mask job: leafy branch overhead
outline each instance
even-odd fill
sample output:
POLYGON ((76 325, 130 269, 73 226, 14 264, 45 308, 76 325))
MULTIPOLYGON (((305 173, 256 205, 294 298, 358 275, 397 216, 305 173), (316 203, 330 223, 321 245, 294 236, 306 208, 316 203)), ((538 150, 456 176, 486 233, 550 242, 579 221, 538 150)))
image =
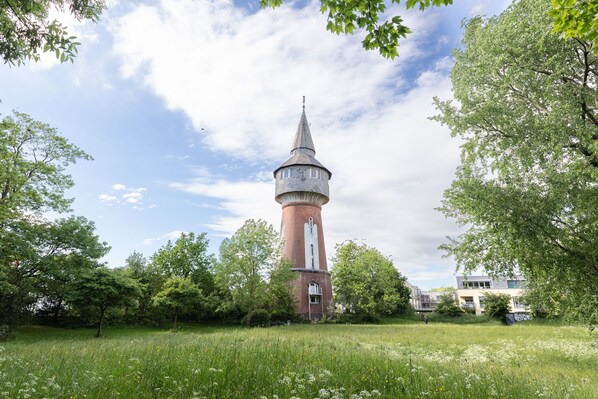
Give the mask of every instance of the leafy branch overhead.
MULTIPOLYGON (((387 6, 385 0, 321 0, 321 6, 320 10, 323 14, 327 14, 327 31, 338 34, 353 34, 356 29, 364 29, 367 33, 362 42, 363 47, 368 50, 377 49, 383 57, 393 59, 398 56, 399 39, 407 36, 412 31, 404 25, 402 17, 398 15, 386 17, 385 13, 387 6)), ((422 11, 431 6, 451 5, 453 0, 406 0, 405 4, 407 9, 418 8, 422 11)), ((283 0, 260 0, 261 7, 270 7, 275 8, 283 4, 283 0)), ((391 0, 391 3, 400 4, 401 0, 391 0)))
POLYGON ((86 20, 97 22, 102 11, 106 8, 105 0, 0 0, 0 55, 5 63, 12 65, 21 65, 26 60, 38 61, 42 52, 54 52, 61 62, 70 61, 72 62, 77 53, 77 48, 80 43, 76 41, 76 37, 69 34, 66 27, 55 19, 50 19, 50 11, 68 12, 79 21, 86 20))

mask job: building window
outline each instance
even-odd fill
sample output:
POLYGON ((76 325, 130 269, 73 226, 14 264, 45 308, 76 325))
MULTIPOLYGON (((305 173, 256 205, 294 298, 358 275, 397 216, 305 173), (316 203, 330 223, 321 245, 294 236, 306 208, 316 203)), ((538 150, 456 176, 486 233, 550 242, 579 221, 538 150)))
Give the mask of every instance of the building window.
POLYGON ((281 171, 281 176, 283 179, 290 178, 292 173, 292 168, 286 168, 281 171))
POLYGON ((312 178, 320 178, 320 170, 318 169, 312 168, 308 168, 307 171, 307 177, 312 178))
POLYGON ((507 280, 507 287, 510 288, 521 288, 521 282, 518 280, 507 280))
POLYGON ((463 287, 467 289, 489 289, 491 284, 490 285, 490 281, 469 281, 465 282, 464 280, 463 285, 463 287))
POLYGON ((319 304, 320 302, 320 297, 316 295, 310 295, 310 304, 319 304))
POLYGON ((482 296, 480 296, 479 299, 480 308, 484 308, 484 304, 485 298, 482 296))
POLYGON ((516 297, 513 297, 513 308, 516 309, 520 310, 522 309, 526 309, 526 304, 520 301, 520 298, 516 297))
POLYGON ((314 269, 315 267, 315 263, 314 250, 314 246, 315 245, 311 244, 311 268, 314 269))
POLYGON ((464 305, 462 306, 469 308, 475 308, 475 305, 473 297, 469 296, 470 297, 464 297, 462 298, 464 301, 464 305))
POLYGON ((311 296, 319 296, 322 294, 320 286, 317 283, 313 282, 311 283, 310 283, 308 287, 310 297, 311 296))

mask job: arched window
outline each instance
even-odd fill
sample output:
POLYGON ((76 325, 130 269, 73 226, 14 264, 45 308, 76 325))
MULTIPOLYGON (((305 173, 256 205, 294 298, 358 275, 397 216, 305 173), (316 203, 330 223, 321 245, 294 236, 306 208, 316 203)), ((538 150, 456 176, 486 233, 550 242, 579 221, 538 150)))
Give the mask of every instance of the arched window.
POLYGON ((322 293, 320 286, 316 283, 314 282, 310 282, 312 283, 309 283, 308 289, 310 304, 319 304, 322 293))

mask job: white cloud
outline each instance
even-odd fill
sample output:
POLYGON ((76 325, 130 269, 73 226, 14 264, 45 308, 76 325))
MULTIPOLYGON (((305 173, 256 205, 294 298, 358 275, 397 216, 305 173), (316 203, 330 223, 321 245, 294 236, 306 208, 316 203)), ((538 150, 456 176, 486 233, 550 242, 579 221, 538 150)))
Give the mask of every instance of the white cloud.
POLYGON ((111 202, 117 200, 117 197, 107 194, 100 194, 99 197, 100 200, 104 202, 111 202))
POLYGON ((447 130, 426 118, 436 113, 431 104, 434 95, 450 99, 448 72, 450 60, 446 58, 431 62, 427 70, 417 72, 408 68, 428 53, 421 40, 434 35, 438 20, 437 12, 401 12, 414 33, 400 49, 400 62, 385 60, 376 53, 363 51, 359 36, 335 36, 324 30, 326 18, 319 13, 317 1, 299 10, 288 6, 275 10, 261 10, 251 15, 225 1, 162 0, 157 6, 139 5, 113 25, 115 51, 121 60, 122 77, 138 80, 161 98, 170 109, 183 110, 210 149, 237 159, 234 165, 222 165, 220 171, 247 169, 268 165, 256 175, 243 179, 214 175, 214 169, 197 168, 195 178, 171 184, 175 189, 218 200, 219 212, 205 225, 222 234, 232 234, 247 218, 262 218, 278 227, 280 219, 280 206, 274 202, 274 181, 268 178, 272 169, 286 160, 299 118, 301 95, 307 95, 307 115, 311 123, 318 159, 333 172, 330 203, 323 210, 328 256, 332 255, 334 244, 350 238, 361 238, 392 257, 403 273, 429 279, 452 274, 452 262, 442 259, 436 247, 457 228, 435 211, 458 163, 458 142, 450 138, 447 130))
MULTIPOLYGON (((123 77, 139 79, 163 99, 168 107, 183 110, 208 146, 238 157, 275 159, 288 149, 287 141, 271 139, 289 130, 289 116, 297 113, 302 95, 307 95, 308 110, 316 110, 317 115, 332 120, 345 118, 349 115, 374 111, 403 82, 397 72, 400 64, 382 58, 375 52, 364 52, 358 36, 335 36, 325 30, 326 19, 319 11, 318 1, 302 9, 294 9, 288 5, 275 10, 265 9, 250 15, 225 1, 168 0, 159 2, 157 6, 140 5, 113 25, 115 50, 122 60, 121 72, 123 77)), ((407 13, 408 25, 417 32, 436 21, 433 13, 425 19, 418 13, 407 13)), ((402 63, 421 53, 416 35, 400 47, 402 63)))
MULTIPOLYGON (((111 188, 114 194, 121 195, 119 196, 107 194, 100 194, 99 199, 110 204, 131 204, 135 210, 144 210, 143 203, 144 194, 147 190, 147 188, 141 187, 136 188, 127 186, 120 183, 112 184, 111 188)), ((153 204, 152 208, 156 206, 153 204)))
POLYGON ((167 233, 155 238, 147 238, 143 240, 143 245, 148 246, 154 243, 161 241, 169 240, 173 241, 177 239, 185 232, 180 230, 175 230, 168 233, 167 233))

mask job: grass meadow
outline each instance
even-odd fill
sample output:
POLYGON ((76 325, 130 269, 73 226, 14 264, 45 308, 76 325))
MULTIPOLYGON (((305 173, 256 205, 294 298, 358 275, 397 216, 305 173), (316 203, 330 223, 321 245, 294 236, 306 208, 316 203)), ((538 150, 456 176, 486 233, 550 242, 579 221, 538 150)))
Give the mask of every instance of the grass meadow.
POLYGON ((490 323, 478 324, 456 324, 398 321, 379 325, 300 325, 255 329, 232 327, 187 326, 175 333, 164 330, 137 328, 107 328, 103 338, 93 338, 95 330, 71 330, 42 327, 21 327, 15 341, 0 343, 0 398, 215 398, 300 399, 420 398, 598 398, 598 343, 585 328, 523 323, 508 327, 490 323))

